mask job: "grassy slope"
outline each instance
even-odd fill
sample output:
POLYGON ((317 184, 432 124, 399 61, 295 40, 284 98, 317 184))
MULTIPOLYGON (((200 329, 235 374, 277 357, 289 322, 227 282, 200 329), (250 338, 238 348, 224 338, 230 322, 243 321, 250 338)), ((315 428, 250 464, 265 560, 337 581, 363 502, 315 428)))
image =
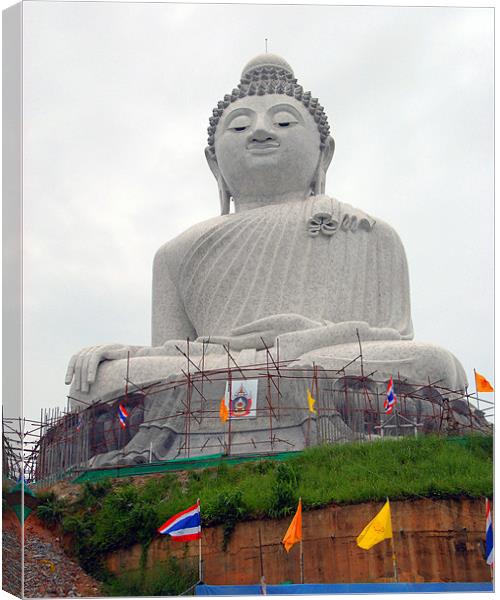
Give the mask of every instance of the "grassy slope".
POLYGON ((294 512, 298 498, 302 497, 305 510, 332 503, 352 503, 373 500, 425 497, 442 497, 464 495, 472 497, 491 496, 493 487, 493 441, 491 437, 473 436, 456 440, 426 436, 415 439, 387 440, 370 443, 341 444, 312 448, 284 463, 262 460, 235 466, 225 466, 180 474, 168 474, 150 479, 140 486, 134 485, 133 479, 119 480, 112 487, 110 483, 84 484, 81 498, 74 504, 66 506, 52 502, 47 512, 55 520, 62 521, 63 529, 75 533, 76 551, 85 566, 94 569, 102 553, 138 542, 146 546, 156 534, 156 528, 170 516, 196 502, 197 497, 201 500, 203 521, 205 525, 223 523, 228 536, 237 521, 254 518, 279 518, 294 512))

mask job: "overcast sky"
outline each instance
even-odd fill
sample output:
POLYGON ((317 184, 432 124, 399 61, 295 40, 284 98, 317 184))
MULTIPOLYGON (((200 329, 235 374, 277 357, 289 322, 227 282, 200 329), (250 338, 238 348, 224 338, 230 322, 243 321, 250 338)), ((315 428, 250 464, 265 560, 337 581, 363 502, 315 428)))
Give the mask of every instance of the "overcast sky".
POLYGON ((63 380, 70 355, 87 345, 115 342, 145 345, 150 343, 151 264, 156 249, 195 223, 219 214, 218 189, 204 158, 208 117, 218 101, 238 83, 242 67, 251 57, 264 51, 264 38, 269 38, 269 51, 282 55, 293 67, 300 84, 317 96, 326 109, 336 142, 336 152, 327 179, 327 193, 390 223, 401 236, 408 257, 415 339, 435 343, 452 351, 461 361, 473 386, 473 367, 493 380, 493 11, 489 9, 442 8, 125 4, 25 2, 24 9, 24 250, 25 414, 37 418, 41 407, 64 406, 69 389, 63 380))

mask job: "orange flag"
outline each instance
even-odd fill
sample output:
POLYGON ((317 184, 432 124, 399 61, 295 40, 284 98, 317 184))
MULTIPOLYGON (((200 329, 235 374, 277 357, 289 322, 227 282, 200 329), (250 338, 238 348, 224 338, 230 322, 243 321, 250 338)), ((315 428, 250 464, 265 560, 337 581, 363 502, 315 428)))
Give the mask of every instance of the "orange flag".
POLYGON ((487 379, 485 377, 474 370, 475 376, 476 391, 479 392, 494 392, 494 389, 487 379))
POLYGON ((228 420, 229 416, 229 412, 225 402, 224 396, 221 400, 220 407, 220 413, 219 411, 221 423, 222 422, 224 423, 228 420))
POLYGON ((284 545, 287 552, 289 552, 293 545, 297 542, 302 541, 302 506, 301 499, 299 499, 298 507, 294 517, 282 541, 284 545))

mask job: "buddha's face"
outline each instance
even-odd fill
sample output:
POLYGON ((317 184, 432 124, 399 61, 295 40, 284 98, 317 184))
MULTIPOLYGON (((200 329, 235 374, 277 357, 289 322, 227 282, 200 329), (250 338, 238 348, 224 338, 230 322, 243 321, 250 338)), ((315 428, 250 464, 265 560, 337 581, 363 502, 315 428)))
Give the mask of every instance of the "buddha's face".
POLYGON ((320 156, 320 136, 317 125, 310 113, 300 102, 286 95, 270 94, 259 96, 248 96, 231 103, 222 116, 215 134, 215 152, 218 166, 233 197, 258 196, 265 198, 287 194, 307 195, 316 172, 320 156))

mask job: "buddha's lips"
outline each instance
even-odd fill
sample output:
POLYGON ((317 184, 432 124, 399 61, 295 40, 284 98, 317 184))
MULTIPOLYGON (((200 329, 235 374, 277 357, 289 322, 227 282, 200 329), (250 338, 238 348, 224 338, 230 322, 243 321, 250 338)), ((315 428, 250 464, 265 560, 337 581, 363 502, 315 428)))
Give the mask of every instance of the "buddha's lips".
POLYGON ((252 152, 265 153, 275 150, 280 146, 279 142, 275 141, 268 141, 262 142, 251 142, 247 145, 247 149, 252 152))

